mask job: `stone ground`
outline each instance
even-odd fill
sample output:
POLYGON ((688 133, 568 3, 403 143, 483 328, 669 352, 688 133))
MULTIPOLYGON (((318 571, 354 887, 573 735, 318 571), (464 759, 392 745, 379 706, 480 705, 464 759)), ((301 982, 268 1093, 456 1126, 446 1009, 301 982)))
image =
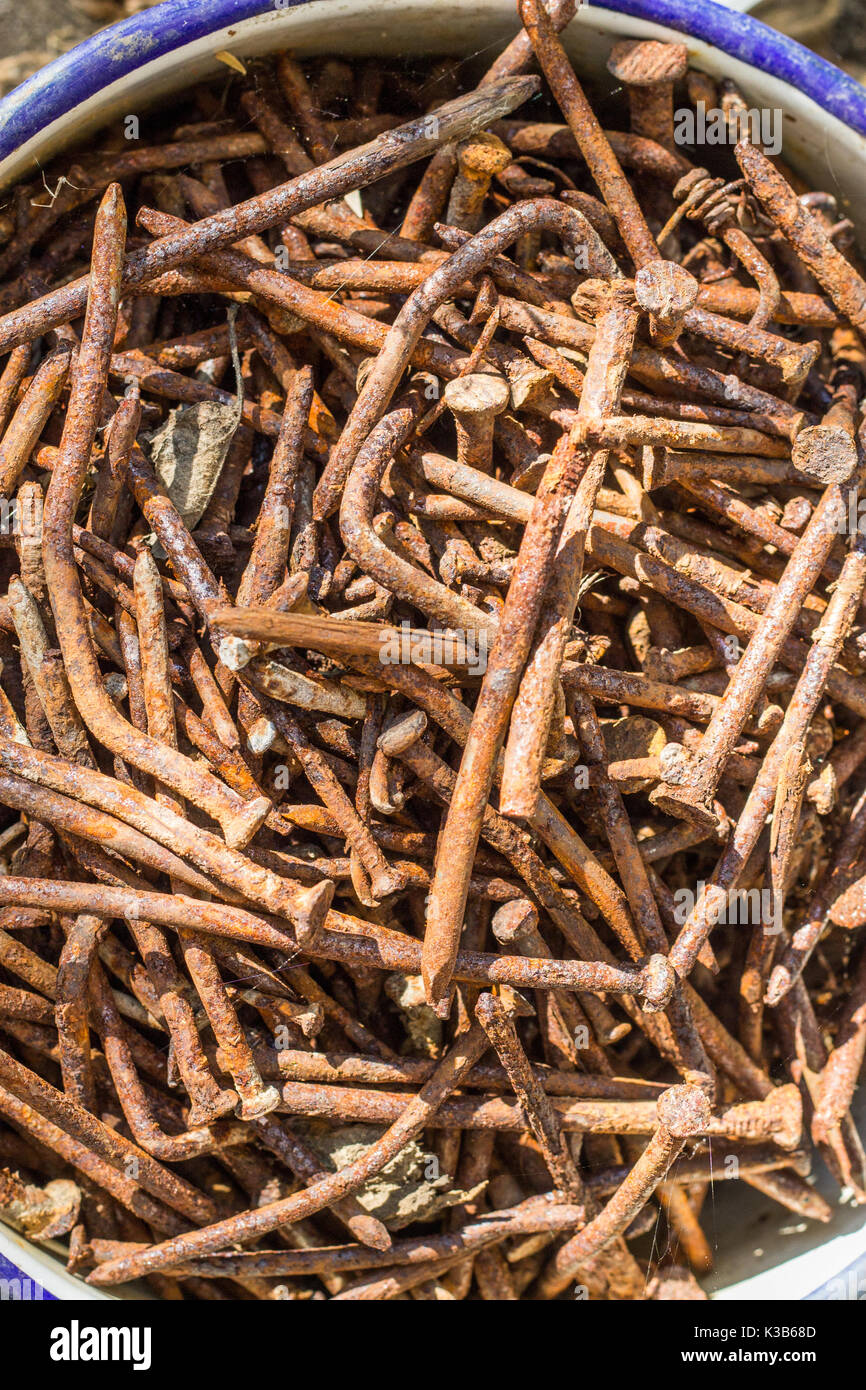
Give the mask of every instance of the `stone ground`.
POLYGON ((833 39, 840 47, 841 53, 846 57, 852 70, 861 81, 866 81, 866 0, 846 0, 843 13, 833 31, 833 39))
POLYGON ((148 6, 156 0, 0 0, 0 95, 5 94, 27 77, 98 29, 148 6))

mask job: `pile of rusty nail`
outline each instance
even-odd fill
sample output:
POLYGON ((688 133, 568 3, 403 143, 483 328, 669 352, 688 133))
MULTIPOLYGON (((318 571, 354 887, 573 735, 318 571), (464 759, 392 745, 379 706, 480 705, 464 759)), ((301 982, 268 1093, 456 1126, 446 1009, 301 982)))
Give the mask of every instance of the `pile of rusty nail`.
POLYGON ((704 102, 734 121, 746 98, 688 66, 685 46, 617 42, 608 65, 627 130, 603 130, 560 40, 575 0, 519 0, 522 30, 471 91, 456 61, 395 65, 279 56, 144 118, 136 144, 113 131, 10 194, 0 227, 0 582, 0 1218, 37 1240, 67 1241, 69 1267, 100 1287, 144 1279, 164 1299, 697 1299, 714 1255, 699 1216, 713 1180, 739 1179, 765 1195, 780 1220, 828 1221, 833 1211, 812 1185, 820 1162, 850 1200, 866 1202, 866 1158, 851 1111, 866 1036, 866 694, 866 541, 858 526, 866 293, 848 220, 745 137, 704 169, 673 140, 675 104, 704 102))

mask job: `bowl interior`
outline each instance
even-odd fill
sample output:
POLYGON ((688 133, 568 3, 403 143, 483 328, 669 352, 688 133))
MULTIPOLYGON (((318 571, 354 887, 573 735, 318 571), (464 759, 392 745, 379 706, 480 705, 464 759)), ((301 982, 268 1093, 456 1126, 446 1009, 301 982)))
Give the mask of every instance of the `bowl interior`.
MULTIPOLYGON (((25 176, 103 125, 139 112, 227 69, 215 55, 224 49, 244 60, 289 47, 300 57, 320 54, 356 56, 457 55, 483 68, 518 30, 513 0, 389 0, 308 0, 283 7, 277 0, 273 9, 226 25, 153 59, 145 36, 138 36, 139 66, 82 101, 68 116, 51 122, 0 164, 0 185, 25 176)), ((857 226, 866 229, 866 139, 793 86, 704 43, 645 20, 594 5, 580 10, 563 37, 577 71, 614 90, 604 65, 611 46, 620 37, 658 37, 687 43, 692 64, 716 77, 733 77, 752 106, 782 112, 785 160, 803 174, 812 187, 831 190, 857 226)), ((705 1283, 717 1298, 802 1299, 866 1256, 864 1212, 840 1204, 829 1227, 803 1222, 741 1183, 718 1183, 707 1196, 712 1218, 706 1229, 716 1248, 717 1268, 705 1283)), ((0 1250, 60 1297, 72 1297, 70 1286, 93 1298, 110 1296, 67 1275, 56 1252, 31 1246, 0 1225, 0 1250)), ((832 1203, 839 1193, 827 1174, 818 1174, 817 1185, 832 1203)), ((109 46, 117 41, 111 29, 95 37, 109 46)), ((830 1292, 825 1297, 857 1296, 830 1292)), ((133 38, 124 37, 124 54, 133 38)), ((866 1104, 860 1118, 866 1124, 866 1104)))

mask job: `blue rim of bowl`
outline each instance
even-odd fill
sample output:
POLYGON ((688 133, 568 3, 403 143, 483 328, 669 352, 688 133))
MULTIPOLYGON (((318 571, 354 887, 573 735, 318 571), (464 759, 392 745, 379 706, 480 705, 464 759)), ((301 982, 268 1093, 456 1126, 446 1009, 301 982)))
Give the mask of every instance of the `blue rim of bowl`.
MULTIPOLYGON (((0 161, 107 86, 151 62, 213 32, 280 9, 297 8, 310 0, 208 0, 167 0, 95 34, 39 71, 0 101, 0 161)), ((749 16, 706 0, 593 0, 597 7, 662 25, 703 42, 793 86, 857 132, 866 136, 866 93, 860 84, 829 62, 749 16)))

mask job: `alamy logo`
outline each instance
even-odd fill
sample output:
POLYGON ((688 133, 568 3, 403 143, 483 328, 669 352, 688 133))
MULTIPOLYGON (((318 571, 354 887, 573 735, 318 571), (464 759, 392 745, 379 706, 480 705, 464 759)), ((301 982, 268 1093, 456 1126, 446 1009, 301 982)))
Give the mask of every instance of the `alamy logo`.
POLYGON ((694 112, 689 108, 677 109, 674 119, 674 140, 677 145, 733 145, 745 137, 771 155, 781 152, 783 112, 780 108, 752 108, 727 112, 719 108, 708 108, 703 101, 698 101, 694 112))
POLYGON ((471 675, 482 676, 486 670, 488 645, 486 630, 475 631, 452 629, 429 632, 413 628, 405 621, 398 627, 383 630, 380 640, 379 660, 383 665, 420 663, 444 666, 464 664, 471 675))
POLYGON ((132 1362, 134 1371, 149 1370, 151 1362, 152 1329, 148 1327, 105 1327, 81 1326, 78 1320, 73 1319, 68 1327, 55 1327, 51 1333, 50 1357, 54 1361, 132 1362))
POLYGON ((809 1296, 809 1301, 866 1301, 866 1272, 861 1265, 844 1271, 838 1276, 831 1279, 813 1294, 809 1296))
POLYGON ((774 935, 780 931, 783 920, 781 896, 769 888, 721 890, 715 885, 699 880, 693 888, 678 888, 673 895, 673 916, 678 925, 684 924, 694 912, 699 901, 707 895, 702 907, 708 921, 715 925, 762 926, 766 935, 774 935))
POLYGON ((13 1278, 0 1278, 0 1301, 38 1301, 46 1298, 45 1290, 37 1283, 28 1278, 13 1278))
POLYGON ((38 493, 20 498, 0 497, 0 534, 17 536, 26 541, 40 543, 42 534, 42 494, 38 493))

